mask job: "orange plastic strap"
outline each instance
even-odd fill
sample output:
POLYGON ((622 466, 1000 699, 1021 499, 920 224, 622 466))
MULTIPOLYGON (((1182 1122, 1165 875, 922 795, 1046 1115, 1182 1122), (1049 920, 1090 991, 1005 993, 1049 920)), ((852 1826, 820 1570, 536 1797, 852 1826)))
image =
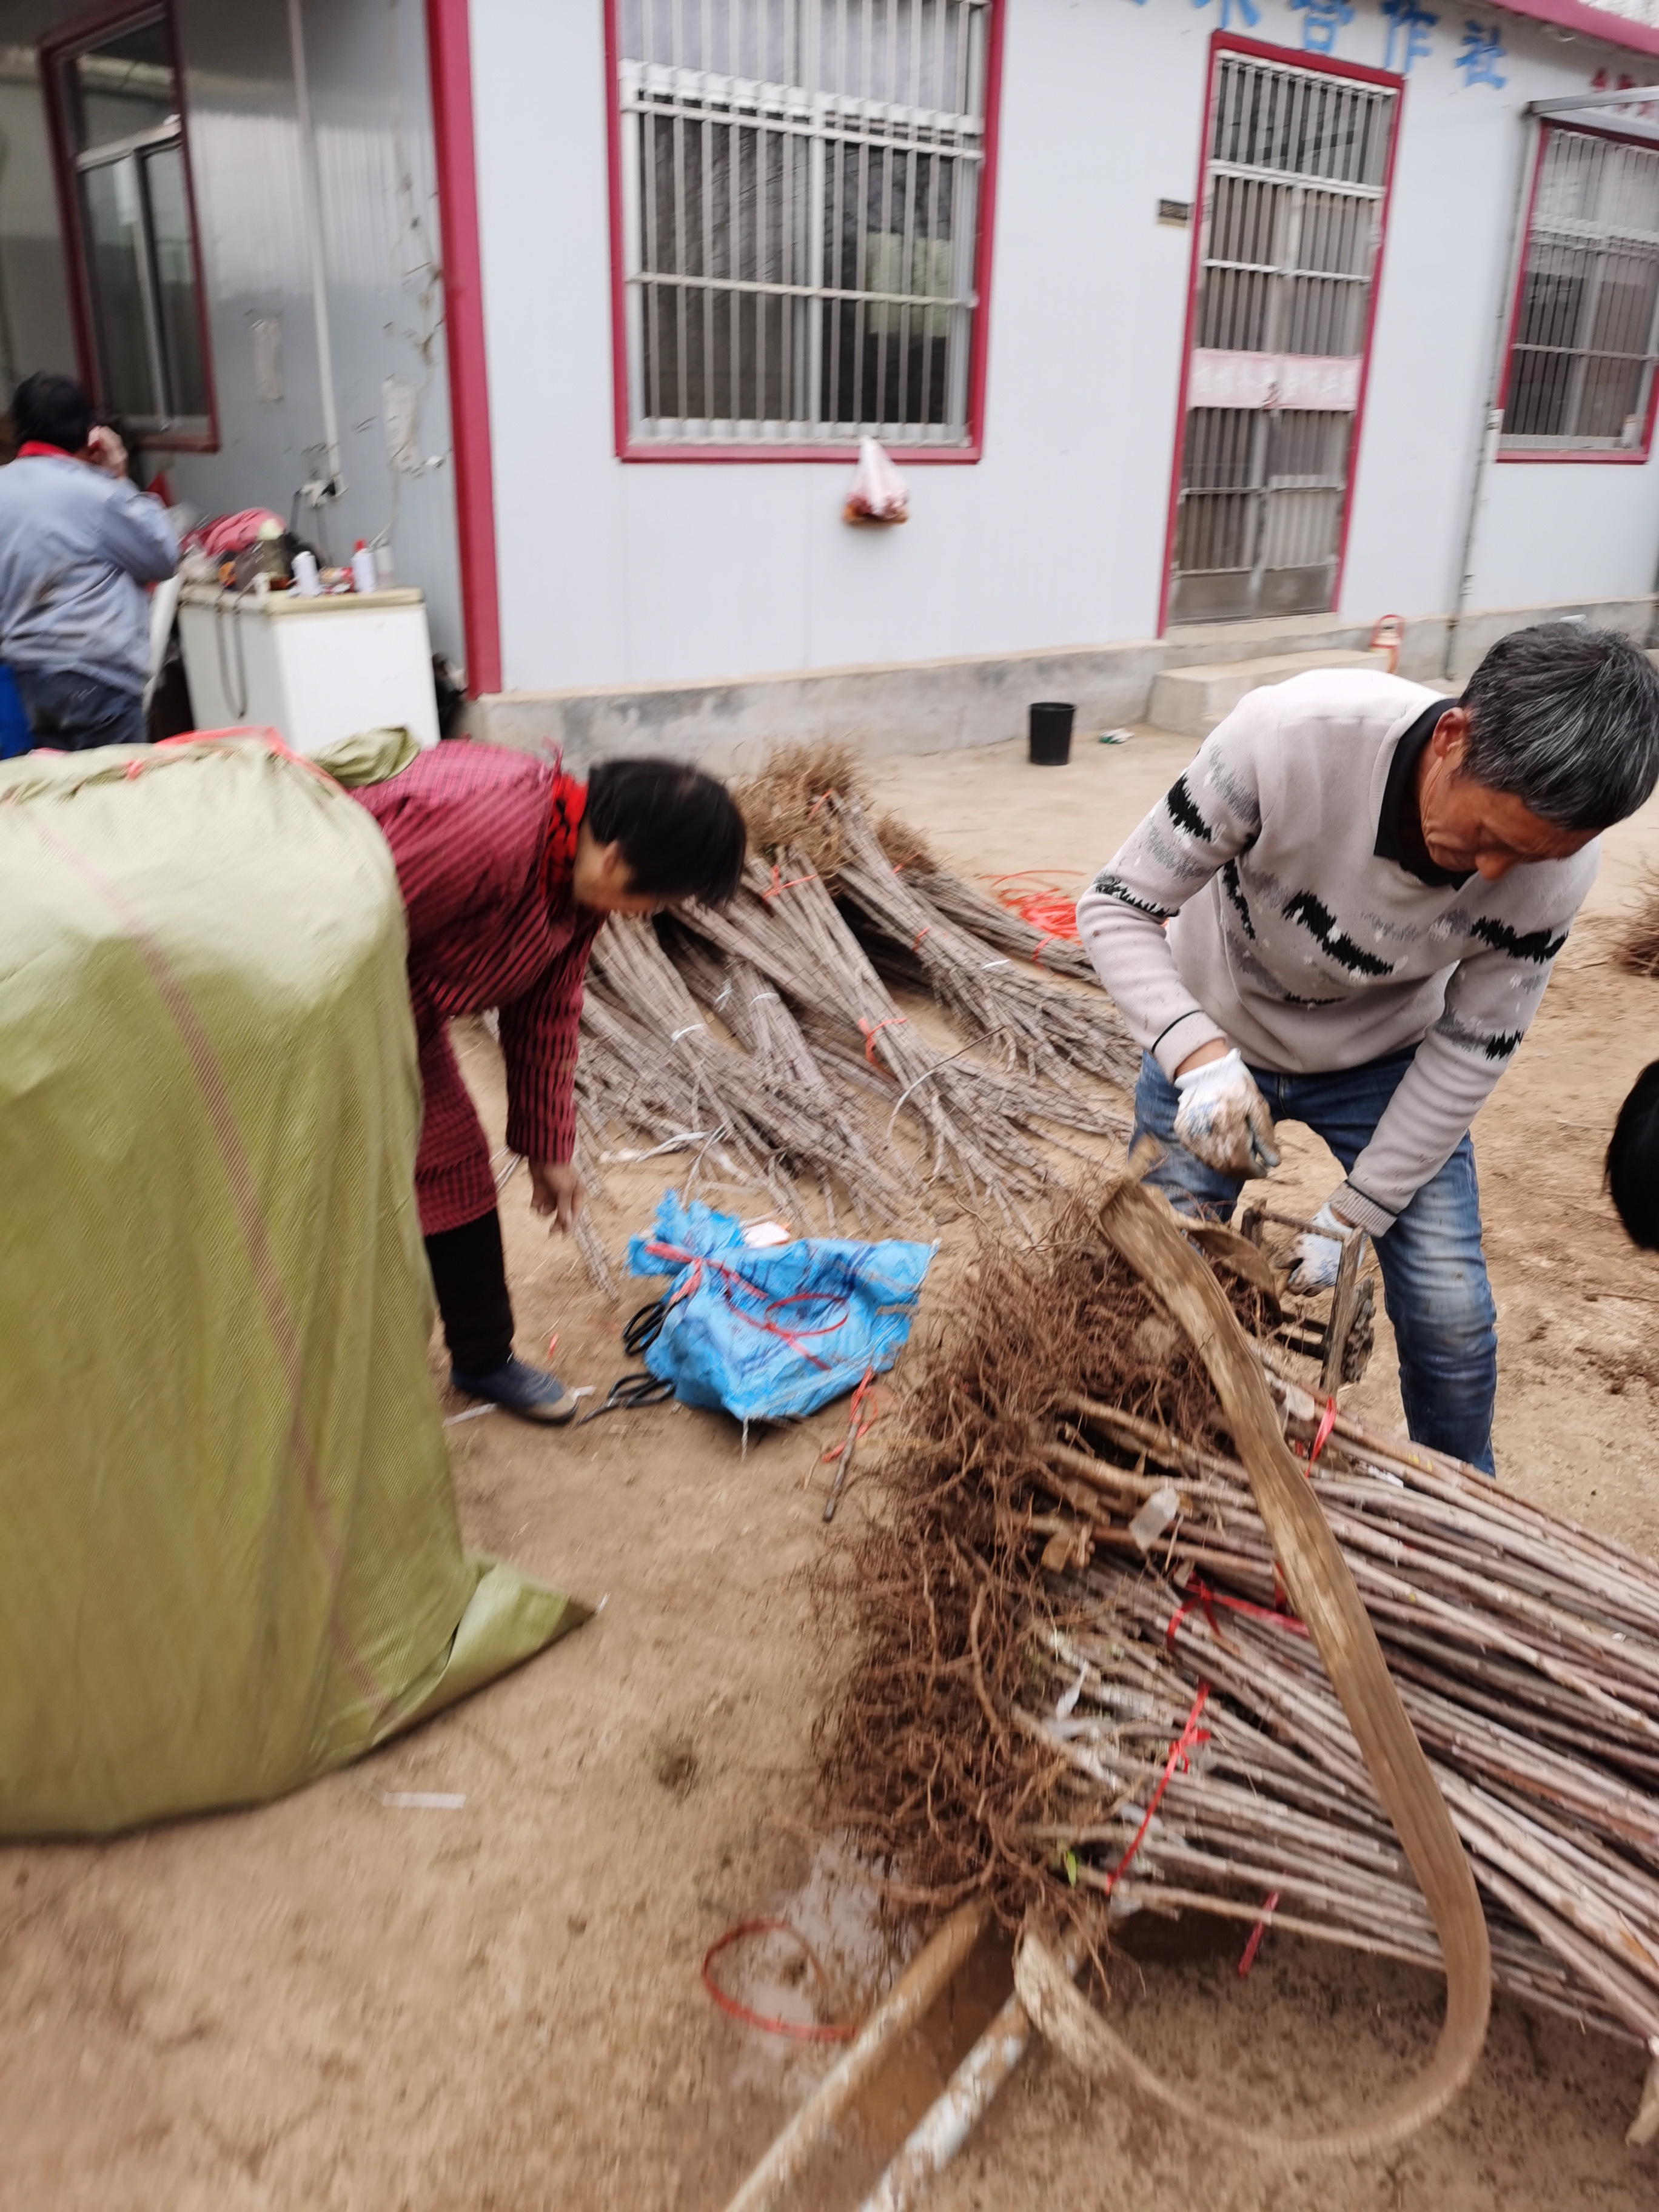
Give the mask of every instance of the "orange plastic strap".
POLYGON ((866 1018, 860 1018, 857 1026, 866 1040, 866 1059, 873 1067, 876 1064, 873 1049, 875 1040, 881 1031, 889 1027, 907 1023, 908 1018, 899 1014, 872 1024, 866 1018))
POLYGON ((763 899, 769 900, 787 890, 820 879, 817 873, 808 874, 798 878, 781 880, 779 865, 773 863, 770 884, 762 894, 763 899))

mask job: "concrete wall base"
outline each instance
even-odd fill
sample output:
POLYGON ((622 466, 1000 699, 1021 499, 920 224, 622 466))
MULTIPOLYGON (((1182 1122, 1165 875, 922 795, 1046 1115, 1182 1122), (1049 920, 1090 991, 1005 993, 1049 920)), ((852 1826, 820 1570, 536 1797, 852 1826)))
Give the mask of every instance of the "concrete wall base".
MULTIPOLYGON (((726 775, 754 769, 775 742, 836 740, 869 754, 927 754, 1000 742, 1024 734, 1028 704, 1049 698, 1075 702, 1079 736, 1147 718, 1153 683, 1161 672, 1291 653, 1363 650, 1371 626, 1327 615, 1173 628, 1160 640, 705 681, 490 695, 471 702, 465 726, 473 737, 535 752, 558 747, 577 773, 592 760, 628 753, 663 752, 726 775)), ((1407 621, 1399 672, 1422 682, 1447 673, 1461 681, 1502 634, 1540 621, 1573 617, 1623 630, 1646 643, 1656 620, 1655 598, 1473 611, 1455 627, 1445 615, 1407 621)))

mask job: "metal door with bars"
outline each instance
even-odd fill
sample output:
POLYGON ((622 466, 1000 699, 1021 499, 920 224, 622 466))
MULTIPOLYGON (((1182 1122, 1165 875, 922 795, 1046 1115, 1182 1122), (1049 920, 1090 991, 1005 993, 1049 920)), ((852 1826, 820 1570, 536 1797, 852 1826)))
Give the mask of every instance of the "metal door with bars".
POLYGON ((1218 50, 1212 80, 1202 215, 1170 568, 1170 620, 1176 622, 1324 611, 1332 607, 1398 101, 1393 85, 1218 50))

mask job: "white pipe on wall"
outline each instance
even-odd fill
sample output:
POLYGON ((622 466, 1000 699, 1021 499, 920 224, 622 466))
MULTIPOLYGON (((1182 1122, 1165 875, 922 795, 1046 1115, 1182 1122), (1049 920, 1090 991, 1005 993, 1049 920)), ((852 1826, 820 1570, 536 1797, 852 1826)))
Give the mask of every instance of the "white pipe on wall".
POLYGON ((326 483, 305 487, 313 506, 338 498, 344 489, 335 386, 320 207, 319 176, 304 46, 301 0, 286 0, 299 139, 310 285, 313 301, 328 476, 326 483))

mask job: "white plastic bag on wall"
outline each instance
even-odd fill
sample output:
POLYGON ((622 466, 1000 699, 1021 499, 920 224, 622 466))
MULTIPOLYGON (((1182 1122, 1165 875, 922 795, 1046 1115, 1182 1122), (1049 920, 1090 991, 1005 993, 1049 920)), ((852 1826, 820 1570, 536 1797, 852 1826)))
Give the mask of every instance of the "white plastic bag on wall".
POLYGON ((878 441, 867 438, 861 441, 854 479, 843 509, 843 519, 849 523, 902 523, 908 520, 908 487, 878 441))

